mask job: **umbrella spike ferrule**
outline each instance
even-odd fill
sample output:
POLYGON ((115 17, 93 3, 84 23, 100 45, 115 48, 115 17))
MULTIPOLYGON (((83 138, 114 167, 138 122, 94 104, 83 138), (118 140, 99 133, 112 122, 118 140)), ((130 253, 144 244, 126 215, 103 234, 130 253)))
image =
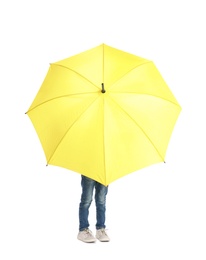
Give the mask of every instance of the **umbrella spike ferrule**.
POLYGON ((102 83, 102 88, 101 92, 103 93, 107 92, 106 91, 104 87, 104 83, 102 83))

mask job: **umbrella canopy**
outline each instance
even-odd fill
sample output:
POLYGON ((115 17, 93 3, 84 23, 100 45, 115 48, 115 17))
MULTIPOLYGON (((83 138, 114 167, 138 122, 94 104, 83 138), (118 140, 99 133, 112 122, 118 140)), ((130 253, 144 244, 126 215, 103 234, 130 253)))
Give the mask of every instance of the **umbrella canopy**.
POLYGON ((166 152, 173 129, 181 109, 179 104, 156 67, 152 61, 137 56, 103 44, 76 55, 51 64, 47 74, 38 92, 26 114, 29 116, 38 135, 46 157, 47 164, 63 167, 91 178, 103 184, 107 185, 121 177, 152 164, 165 161, 166 152))

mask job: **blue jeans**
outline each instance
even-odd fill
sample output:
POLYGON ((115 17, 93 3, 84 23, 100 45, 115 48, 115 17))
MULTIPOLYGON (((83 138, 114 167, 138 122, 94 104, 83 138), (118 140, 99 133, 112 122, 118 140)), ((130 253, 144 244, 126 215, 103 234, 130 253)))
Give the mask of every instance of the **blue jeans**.
POLYGON ((99 183, 98 182, 87 177, 82 175, 81 183, 82 189, 81 200, 79 206, 79 231, 81 231, 89 227, 89 223, 88 219, 89 215, 89 209, 93 199, 93 192, 95 188, 95 194, 96 214, 96 229, 105 228, 105 222, 106 202, 106 197, 108 190, 108 186, 105 186, 99 183))

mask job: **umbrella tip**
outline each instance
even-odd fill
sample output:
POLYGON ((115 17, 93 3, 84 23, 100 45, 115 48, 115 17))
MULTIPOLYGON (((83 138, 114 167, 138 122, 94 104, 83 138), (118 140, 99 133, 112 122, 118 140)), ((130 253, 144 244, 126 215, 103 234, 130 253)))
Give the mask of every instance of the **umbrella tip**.
POLYGON ((102 83, 102 88, 101 92, 103 93, 107 92, 106 91, 104 87, 104 83, 102 83))

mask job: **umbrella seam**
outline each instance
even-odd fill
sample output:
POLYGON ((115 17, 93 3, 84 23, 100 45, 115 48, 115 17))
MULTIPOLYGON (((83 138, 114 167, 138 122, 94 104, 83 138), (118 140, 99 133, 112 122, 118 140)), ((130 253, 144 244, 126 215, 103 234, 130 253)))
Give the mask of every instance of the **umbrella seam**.
MULTIPOLYGON (((104 157, 106 157, 105 153, 106 155, 105 150, 105 115, 104 111, 105 107, 105 99, 103 99, 103 148, 104 164, 105 179, 105 183, 107 183, 106 168, 106 158, 104 157)), ((103 45, 102 62, 102 82, 104 85, 104 67, 105 63, 103 62, 105 62, 104 57, 105 59, 105 50, 104 46, 105 46, 103 43, 102 47, 103 45)))
POLYGON ((144 65, 150 63, 154 63, 151 61, 145 61, 145 62, 138 65, 128 71, 114 82, 112 85, 111 84, 109 89, 111 89, 113 85, 117 83, 119 81, 123 79, 121 78, 123 78, 132 71, 137 68, 144 65))
POLYGON ((91 94, 95 94, 98 92, 88 92, 86 93, 79 93, 64 95, 52 98, 43 102, 28 110, 26 113, 27 114, 38 107, 45 104, 46 103, 52 101, 56 99, 67 97, 78 95, 82 95, 86 94, 85 95, 91 94))
POLYGON ((105 156, 106 158, 105 147, 105 112, 104 114, 105 106, 105 99, 103 99, 103 149, 104 163, 105 180, 105 183, 107 183, 106 168, 106 160, 105 156))
POLYGON ((51 155, 47 162, 48 165, 49 163, 49 162, 52 158, 60 145, 65 137, 69 131, 74 125, 81 117, 87 110, 99 97, 99 95, 96 99, 95 97, 95 100, 86 107, 88 108, 85 108, 85 109, 72 124, 67 130, 59 142, 54 150, 53 154, 51 155))
POLYGON ((139 124, 127 113, 127 111, 122 108, 114 99, 110 97, 113 102, 129 117, 137 126, 142 132, 146 137, 152 145, 156 151, 163 161, 164 161, 164 158, 160 153, 155 145, 147 134, 139 124))
POLYGON ((63 65, 55 63, 51 63, 50 65, 54 65, 57 66, 62 67, 71 71, 75 73, 84 79, 89 82, 94 86, 99 89, 99 87, 97 86, 91 81, 85 77, 83 75, 72 69, 63 65))
POLYGON ((145 93, 131 92, 110 92, 113 94, 130 94, 135 95, 133 94, 141 95, 150 96, 152 97, 161 99, 170 103, 179 107, 181 106, 179 104, 167 99, 160 96, 149 94, 145 93))

